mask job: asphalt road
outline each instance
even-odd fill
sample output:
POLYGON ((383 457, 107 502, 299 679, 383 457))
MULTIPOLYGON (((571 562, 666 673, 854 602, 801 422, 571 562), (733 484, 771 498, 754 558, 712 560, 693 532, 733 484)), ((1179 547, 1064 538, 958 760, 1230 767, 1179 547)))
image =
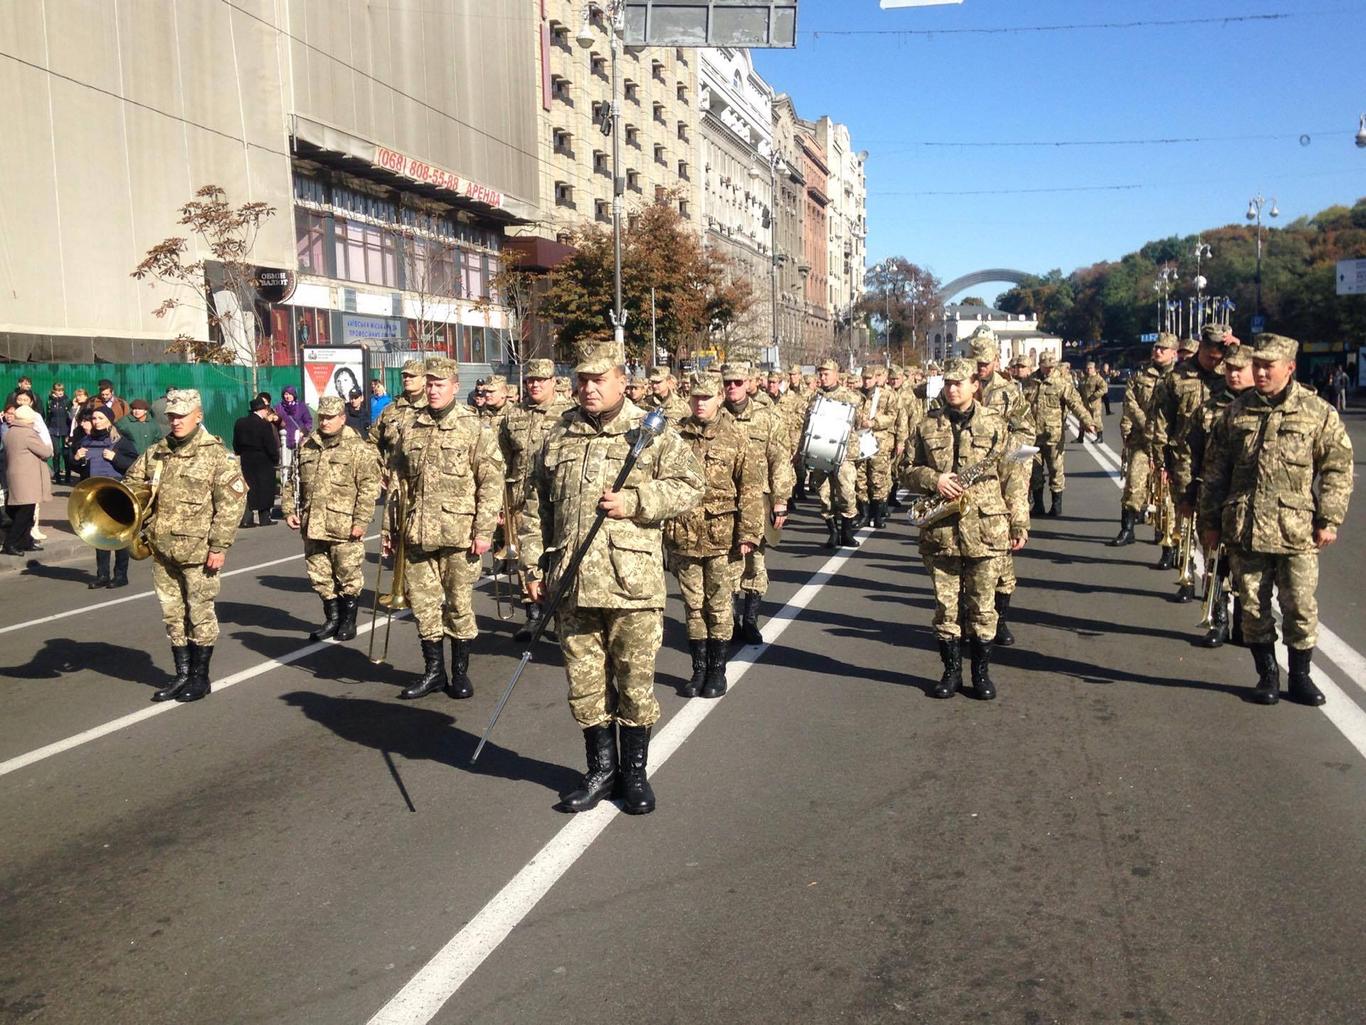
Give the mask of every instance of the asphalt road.
MULTIPOLYGON (((553 645, 539 650, 477 768, 467 759, 520 652, 483 593, 473 701, 394 699, 421 663, 411 622, 395 623, 389 668, 365 660, 366 638, 313 648, 304 635, 319 613, 288 528, 245 531, 230 554, 213 675, 228 686, 193 706, 149 705, 170 661, 146 566, 136 564, 128 591, 86 591, 93 562, 34 568, 0 585, 0 1023, 348 1023, 707 1022, 1120 1023, 1359 1023, 1366 998, 1360 955, 1366 908, 1366 676, 1352 672, 1366 644, 1360 580, 1366 534, 1362 500, 1323 566, 1322 615, 1341 645, 1315 666, 1333 690, 1325 710, 1246 703, 1253 676, 1246 650, 1195 648, 1197 607, 1171 604, 1172 574, 1153 571, 1150 544, 1110 550, 1119 493, 1100 456, 1071 447, 1067 514, 1039 522, 1018 567, 1014 649, 998 652, 996 703, 928 698, 939 669, 928 627, 931 600, 910 527, 898 521, 846 559, 831 560, 809 509, 772 558, 771 645, 732 664, 733 691, 720 702, 685 701, 673 693, 688 671, 678 601, 671 597, 658 683, 666 718, 655 738, 657 814, 631 819, 608 807, 572 820, 552 807, 581 770, 582 742, 565 707, 563 671, 553 645)), ((1349 419, 1361 461, 1366 422, 1349 419)))

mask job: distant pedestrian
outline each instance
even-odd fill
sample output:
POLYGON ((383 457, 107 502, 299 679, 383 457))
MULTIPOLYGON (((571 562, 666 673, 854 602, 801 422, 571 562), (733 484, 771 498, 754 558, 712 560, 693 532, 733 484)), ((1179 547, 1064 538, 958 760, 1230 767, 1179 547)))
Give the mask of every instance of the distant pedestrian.
POLYGON ((115 425, 121 435, 130 439, 136 454, 140 454, 163 437, 159 427, 151 417, 151 405, 147 400, 139 398, 132 401, 127 416, 117 421, 115 425))
POLYGON ((345 410, 346 420, 346 426, 350 427, 362 437, 367 437, 370 424, 370 420, 362 391, 359 387, 355 387, 350 390, 345 410))
MULTIPOLYGON (((120 432, 112 422, 112 410, 101 405, 92 410, 90 416, 91 428, 76 455, 88 469, 86 476, 108 478, 120 481, 139 455, 133 440, 120 432)), ((110 571, 111 553, 106 550, 96 550, 96 578, 88 585, 91 589, 127 586, 128 548, 113 552, 113 575, 110 571)))
POLYGON ((1350 387, 1350 380, 1344 367, 1340 366, 1334 371, 1336 390, 1336 398, 1335 407, 1340 412, 1346 412, 1346 401, 1347 393, 1350 387))
POLYGON ((113 413, 116 422, 126 416, 129 408, 127 402, 115 394, 113 383, 108 379, 102 379, 98 382, 97 391, 97 397, 102 404, 110 408, 113 413))
POLYGON ((276 429, 266 419, 271 407, 260 397, 252 401, 249 414, 236 421, 233 434, 233 450, 239 457, 242 475, 247 483, 248 495, 240 526, 252 528, 252 512, 256 513, 258 523, 262 526, 272 525, 275 521, 271 518, 270 511, 275 499, 276 470, 279 460, 279 438, 276 429))
POLYGON ((386 390, 382 379, 376 377, 370 381, 371 395, 369 405, 369 417, 371 423, 376 422, 381 412, 392 401, 386 390))
POLYGON ((37 414, 31 406, 17 405, 4 413, 7 426, 4 439, 6 490, 6 504, 11 520, 0 554, 16 556, 41 549, 31 536, 38 503, 52 498, 51 484, 46 464, 52 453, 51 445, 44 443, 35 428, 37 414))
POLYGON ((64 482, 69 485, 72 481, 71 450, 69 445, 72 422, 72 412, 63 381, 55 381, 52 386, 47 402, 45 421, 50 433, 53 450, 51 477, 52 483, 64 482))

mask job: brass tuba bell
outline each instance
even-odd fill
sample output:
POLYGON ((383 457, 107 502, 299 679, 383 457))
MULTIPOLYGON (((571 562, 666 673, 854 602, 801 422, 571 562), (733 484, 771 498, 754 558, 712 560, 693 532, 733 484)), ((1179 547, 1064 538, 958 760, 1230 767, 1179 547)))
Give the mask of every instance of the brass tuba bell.
POLYGON ((149 485, 129 485, 109 477, 92 477, 78 483, 73 489, 68 500, 68 519, 74 531, 81 540, 94 548, 111 551, 127 548, 131 557, 138 560, 147 558, 152 553, 143 535, 151 505, 152 489, 149 485))

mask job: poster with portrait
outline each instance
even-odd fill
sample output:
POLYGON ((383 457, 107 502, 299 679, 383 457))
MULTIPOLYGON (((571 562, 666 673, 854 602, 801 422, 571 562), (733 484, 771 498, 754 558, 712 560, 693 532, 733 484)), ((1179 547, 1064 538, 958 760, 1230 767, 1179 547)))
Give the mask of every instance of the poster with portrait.
POLYGON ((303 350, 304 386, 303 400, 310 409, 316 410, 318 400, 325 395, 336 395, 345 401, 353 388, 359 388, 364 395, 368 378, 367 349, 362 346, 336 346, 324 347, 304 346, 303 350))

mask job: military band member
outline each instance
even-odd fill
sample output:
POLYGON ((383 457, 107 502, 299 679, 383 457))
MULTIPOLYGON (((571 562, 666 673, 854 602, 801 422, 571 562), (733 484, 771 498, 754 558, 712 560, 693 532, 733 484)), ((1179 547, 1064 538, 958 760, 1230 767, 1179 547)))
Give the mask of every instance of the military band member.
POLYGON ((565 811, 587 811, 612 792, 620 779, 620 796, 629 815, 652 812, 656 801, 646 775, 650 730, 661 714, 654 692, 654 663, 662 641, 665 594, 661 526, 701 503, 704 477, 698 461, 674 429, 667 429, 642 452, 621 490, 611 490, 646 413, 625 397, 624 354, 611 342, 586 353, 577 367, 580 405, 550 426, 530 477, 519 549, 529 596, 535 602, 558 583, 558 573, 585 538, 600 508, 608 517, 588 549, 558 611, 557 628, 569 683, 569 705, 585 737, 588 770, 578 788, 561 801, 565 811), (618 765, 617 726, 620 730, 620 761, 618 765))
POLYGON ((169 390, 165 409, 171 432, 140 455, 123 478, 125 485, 148 485, 156 489, 145 535, 152 552, 153 581, 173 655, 176 678, 153 694, 152 701, 195 701, 211 693, 210 664, 219 629, 214 604, 221 586, 221 571, 247 501, 247 488, 238 462, 219 439, 205 430, 200 395, 196 389, 169 390))
POLYGON ((691 414, 687 400, 677 394, 677 381, 667 367, 657 366, 651 370, 648 378, 651 392, 646 398, 644 408, 648 410, 657 408, 662 410, 670 423, 676 423, 691 414))
MULTIPOLYGON (((1093 361, 1087 361, 1085 371, 1078 386, 1078 394, 1087 408, 1093 422, 1096 426, 1096 439, 1098 443, 1103 442, 1103 423, 1104 401, 1109 389, 1109 381, 1101 375, 1093 361)), ((1082 443, 1084 436, 1080 431, 1077 437, 1077 443, 1082 443)))
POLYGON ((916 494, 937 494, 950 501, 969 495, 966 509, 921 529, 919 548, 935 590, 934 630, 945 672, 931 693, 938 698, 951 698, 962 686, 962 640, 969 638, 974 690, 981 700, 992 700, 997 692, 989 673, 993 642, 997 629, 995 599, 1002 555, 1020 550, 1027 542, 1029 525, 1024 474, 1005 475, 1006 457, 1012 448, 1011 429, 1000 413, 975 401, 978 385, 973 365, 955 356, 944 363, 942 403, 928 413, 912 434, 906 484, 916 494), (959 475, 980 464, 980 477, 965 487, 959 475))
MULTIPOLYGON (((795 482, 788 445, 788 428, 772 408, 759 406, 748 393, 749 371, 744 365, 726 363, 721 370, 725 399, 725 409, 749 438, 750 457, 761 485, 759 500, 766 506, 765 517, 771 513, 773 524, 780 529, 786 524, 789 498, 795 482)), ((741 638, 747 644, 758 644, 764 642, 758 624, 759 608, 769 585, 766 563, 766 544, 761 535, 758 545, 746 555, 734 582, 734 591, 740 595, 741 609, 738 619, 741 638)))
POLYGON ((402 392, 398 397, 384 406, 378 418, 369 430, 368 441, 378 449, 381 466, 387 467, 401 431, 412 419, 420 408, 426 404, 425 391, 425 364, 423 360, 412 359, 405 362, 401 371, 402 392))
POLYGON ((501 432, 502 424, 513 408, 513 404, 510 400, 510 390, 506 378, 501 375, 492 375, 476 387, 476 397, 482 397, 483 402, 476 407, 483 427, 498 436, 501 432))
POLYGON ((751 366, 749 378, 747 382, 747 388, 750 399, 763 408, 768 408, 772 406, 772 401, 764 386, 765 377, 764 372, 757 368, 751 366))
POLYGON ((732 597, 736 581, 742 575, 746 558, 757 552, 763 535, 766 510, 763 498, 766 487, 765 466, 753 457, 753 446, 745 428, 723 409, 722 382, 718 375, 694 375, 689 382, 692 414, 678 425, 678 432, 703 469, 705 488, 702 504, 664 524, 664 541, 684 602, 693 673, 682 693, 687 697, 715 698, 725 694, 728 651, 733 632, 732 597))
POLYGON ((1291 699, 1307 705, 1322 705, 1326 698, 1311 679, 1310 670, 1319 627, 1317 610, 1318 552, 1335 542, 1346 514, 1353 483, 1353 448, 1339 416, 1330 405, 1293 379, 1298 342, 1282 336, 1262 333, 1253 340, 1253 389, 1234 400, 1214 429, 1206 446, 1199 514, 1203 543, 1211 550, 1224 543, 1241 603, 1243 632, 1259 677, 1251 698, 1261 704, 1275 704, 1279 698, 1279 674, 1274 646, 1276 634, 1271 604, 1273 586, 1278 593, 1289 668, 1288 688, 1291 699))
POLYGON ((859 525, 870 525, 878 529, 885 527, 886 508, 885 497, 890 487, 892 458, 897 420, 897 406, 894 393, 886 387, 885 368, 869 365, 862 370, 859 412, 861 421, 867 425, 864 429, 871 431, 877 447, 875 453, 868 459, 855 461, 857 518, 859 525), (873 403, 876 394, 877 408, 874 414, 873 403))
POLYGON ((458 367, 453 358, 435 357, 426 360, 426 407, 419 411, 400 437, 400 481, 407 490, 409 513, 405 532, 406 596, 418 629, 424 663, 423 676, 398 696, 415 700, 442 688, 454 699, 470 698, 474 691, 468 675, 470 644, 479 635, 472 602, 473 587, 479 575, 482 555, 489 550, 501 505, 505 470, 495 431, 484 425, 484 415, 457 401, 458 367), (444 661, 444 637, 452 637, 451 673, 448 678, 444 661))
MULTIPOLYGON (((825 546, 829 550, 841 547, 857 547, 856 533, 856 478, 853 458, 856 453, 855 439, 851 439, 843 460, 834 472, 812 471, 809 484, 816 490, 821 502, 821 514, 826 523, 828 534, 825 546)), ((803 437, 817 398, 822 397, 858 408, 861 400, 856 393, 843 386, 838 363, 833 359, 826 359, 817 366, 817 390, 813 393, 804 418, 803 437)), ((855 421, 855 429, 861 426, 855 421)))
POLYGON ((801 464, 800 445, 806 410, 810 395, 800 364, 792 364, 787 371, 787 388, 778 404, 789 425, 789 449, 792 454, 792 462, 794 474, 794 490, 789 502, 789 511, 795 511, 795 502, 806 498, 806 470, 801 464))
MULTIPOLYGON (((532 359, 525 364, 523 374, 527 396, 505 420, 502 427, 501 449, 506 461, 506 471, 513 508, 504 515, 510 518, 514 538, 520 534, 519 520, 525 508, 527 481, 548 429, 558 418, 574 406, 570 400, 556 393, 554 365, 550 359, 532 359)), ((518 641, 529 641, 539 622, 541 606, 526 599, 527 622, 513 636, 518 641)))
POLYGON ((283 499, 286 522, 293 529, 302 530, 307 574, 313 588, 323 602, 324 623, 309 635, 313 641, 334 637, 343 641, 355 638, 357 608, 363 585, 365 550, 363 537, 374 512, 380 485, 380 467, 377 450, 346 424, 344 404, 338 396, 325 396, 318 401, 316 428, 298 446, 299 495, 297 506, 293 490, 287 491, 283 499))
MULTIPOLYGON (((1121 498, 1121 524, 1119 534, 1107 544, 1113 547, 1129 545, 1135 542, 1134 529, 1143 516, 1149 501, 1152 464, 1152 440, 1149 416, 1157 386, 1174 369, 1177 352, 1177 340, 1174 334, 1159 333, 1153 348, 1150 362, 1132 377, 1125 391, 1120 421, 1121 436, 1123 444, 1122 458, 1125 469, 1124 486, 1121 498)), ((1164 550, 1163 560, 1170 569, 1169 550, 1164 550)))
POLYGON ((1023 393, 1030 406, 1032 419, 1038 432, 1035 443, 1041 451, 1035 458, 1031 491, 1033 512, 1044 513, 1042 494, 1045 485, 1044 476, 1046 470, 1048 487, 1052 496, 1046 515, 1056 516, 1062 513, 1062 495, 1065 489, 1065 413, 1071 411, 1085 431, 1095 433, 1096 427, 1073 384, 1068 366, 1059 364, 1058 355, 1046 349, 1039 357, 1039 373, 1022 382, 1023 393))
POLYGON ((627 387, 627 396, 635 405, 643 405, 650 394, 649 382, 645 376, 638 374, 633 374, 629 376, 627 387))

